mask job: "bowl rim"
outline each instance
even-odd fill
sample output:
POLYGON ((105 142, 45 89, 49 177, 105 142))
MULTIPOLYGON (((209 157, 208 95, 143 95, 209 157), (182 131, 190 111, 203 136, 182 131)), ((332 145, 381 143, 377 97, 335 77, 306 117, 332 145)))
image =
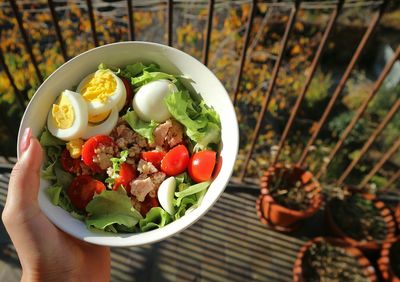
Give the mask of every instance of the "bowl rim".
MULTIPOLYGON (((47 211, 40 205, 42 210, 45 215, 53 224, 66 233, 78 239, 94 244, 113 247, 139 246, 158 242, 183 231, 199 220, 203 216, 212 208, 224 191, 229 182, 236 160, 239 147, 239 131, 236 113, 234 107, 227 91, 221 82, 211 70, 198 60, 192 56, 176 48, 162 44, 144 41, 126 41, 107 44, 91 49, 79 54, 62 64, 43 81, 35 92, 28 104, 25 110, 20 123, 17 141, 17 159, 21 157, 20 146, 20 142, 23 131, 26 127, 28 113, 32 110, 33 105, 38 96, 36 95, 47 95, 41 91, 45 84, 57 73, 62 72, 65 67, 80 59, 90 53, 100 49, 111 48, 115 46, 124 45, 152 46, 156 48, 165 49, 175 53, 189 61, 191 61, 204 71, 208 73, 215 78, 215 82, 225 91, 221 94, 228 98, 230 102, 224 106, 225 110, 229 110, 235 117, 235 121, 228 130, 235 136, 234 140, 230 140, 234 145, 230 147, 233 151, 228 154, 234 154, 228 173, 222 176, 221 182, 223 186, 215 197, 206 205, 201 205, 191 212, 178 220, 170 223, 162 228, 146 232, 136 233, 125 233, 130 236, 124 236, 120 233, 112 234, 98 237, 96 233, 89 231, 94 236, 86 237, 79 234, 84 230, 67 230, 62 223, 58 221, 56 216, 47 211), (142 236, 141 240, 137 240, 140 235, 152 233, 152 236, 142 236), (115 237, 120 237, 121 240, 114 241, 115 237), (132 240, 135 236, 136 240, 132 240)), ((40 195, 39 191, 38 199, 40 204, 40 195)))

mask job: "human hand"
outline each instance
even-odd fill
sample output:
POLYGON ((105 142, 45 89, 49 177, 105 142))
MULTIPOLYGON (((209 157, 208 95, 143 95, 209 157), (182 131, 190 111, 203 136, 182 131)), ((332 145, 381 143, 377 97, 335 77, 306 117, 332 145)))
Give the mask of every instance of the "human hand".
POLYGON ((21 155, 11 174, 6 204, 2 215, 2 219, 19 256, 22 268, 22 281, 110 281, 110 248, 88 244, 70 236, 56 228, 41 211, 38 204, 38 195, 40 179, 40 169, 43 157, 43 153, 40 144, 37 139, 31 136, 31 131, 28 127, 24 133, 20 146, 21 155))

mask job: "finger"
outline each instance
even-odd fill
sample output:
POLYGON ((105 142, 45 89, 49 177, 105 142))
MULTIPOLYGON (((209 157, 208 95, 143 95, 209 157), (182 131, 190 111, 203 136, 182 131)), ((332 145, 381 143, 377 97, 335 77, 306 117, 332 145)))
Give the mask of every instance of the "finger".
POLYGON ((21 157, 13 168, 10 179, 7 199, 7 203, 19 206, 23 205, 24 209, 30 205, 37 205, 37 198, 40 181, 40 170, 43 158, 43 152, 40 144, 37 139, 32 137, 29 141, 27 147, 23 152, 21 157))

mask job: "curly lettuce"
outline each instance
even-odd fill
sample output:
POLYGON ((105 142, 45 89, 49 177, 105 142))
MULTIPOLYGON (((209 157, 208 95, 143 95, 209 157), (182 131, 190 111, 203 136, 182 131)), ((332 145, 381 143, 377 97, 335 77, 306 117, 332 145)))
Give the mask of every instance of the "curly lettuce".
POLYGON ((134 111, 128 110, 126 114, 122 117, 130 126, 133 130, 143 137, 147 139, 150 143, 154 143, 154 137, 153 132, 155 128, 160 124, 152 120, 151 122, 147 122, 140 119, 134 111))
POLYGON ((140 220, 139 224, 140 228, 141 231, 144 232, 155 229, 160 228, 166 225, 172 221, 171 217, 166 211, 159 207, 154 207, 147 213, 145 218, 140 220))
POLYGON ((210 144, 219 144, 221 136, 221 125, 219 115, 214 109, 207 106, 203 100, 197 102, 193 100, 188 91, 178 91, 172 93, 165 98, 165 101, 169 111, 175 119, 185 126, 187 136, 196 143, 194 150, 195 151, 203 150, 209 147, 210 144))

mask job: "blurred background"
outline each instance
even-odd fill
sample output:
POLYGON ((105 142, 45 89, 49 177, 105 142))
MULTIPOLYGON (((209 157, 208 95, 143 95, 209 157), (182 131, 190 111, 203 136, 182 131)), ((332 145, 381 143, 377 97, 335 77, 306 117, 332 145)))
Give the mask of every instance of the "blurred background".
MULTIPOLYGON (((349 186, 375 197, 371 203, 381 199, 394 217, 399 201, 400 169, 400 61, 400 2, 396 0, 378 1, 369 0, 280 1, 224 0, 124 1, 120 0, 66 1, 0 0, 0 144, 1 182, 0 207, 4 206, 10 169, 15 161, 18 128, 24 109, 42 81, 67 60, 98 45, 129 40, 149 41, 171 45, 193 56, 207 65, 223 83, 234 102, 240 127, 240 148, 232 180, 221 200, 207 216, 187 231, 164 242, 145 247, 113 250, 113 281, 291 281, 293 265, 301 245, 312 237, 331 235, 324 219, 324 206, 295 231, 281 228, 259 210, 257 216, 255 204, 267 180, 260 180, 265 171, 279 163, 297 165, 315 177, 328 200, 331 192, 349 186), (266 217, 267 223, 260 221, 258 217, 266 217)), ((1 234, 0 281, 18 281, 20 269, 13 247, 3 228, 1 234)), ((379 248, 365 254, 374 266, 379 280, 384 280, 377 262, 386 239, 379 239, 379 248)))

